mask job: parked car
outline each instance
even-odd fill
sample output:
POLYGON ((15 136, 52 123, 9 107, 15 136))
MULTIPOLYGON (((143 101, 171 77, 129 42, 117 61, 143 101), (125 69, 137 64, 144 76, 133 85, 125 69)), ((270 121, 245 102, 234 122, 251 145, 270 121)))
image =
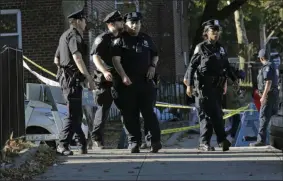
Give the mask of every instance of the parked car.
POLYGON ((270 130, 270 145, 277 149, 282 150, 283 153, 283 104, 281 101, 280 108, 280 109, 277 115, 272 117, 271 121, 270 130))

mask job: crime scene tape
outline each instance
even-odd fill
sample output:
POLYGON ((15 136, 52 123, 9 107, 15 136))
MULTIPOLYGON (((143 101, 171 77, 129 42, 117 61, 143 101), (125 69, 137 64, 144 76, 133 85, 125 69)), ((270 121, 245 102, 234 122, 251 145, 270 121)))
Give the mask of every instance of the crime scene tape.
POLYGON ((31 73, 35 76, 41 81, 46 84, 46 85, 59 87, 60 86, 58 82, 51 80, 41 75, 34 71, 27 65, 25 61, 23 61, 23 64, 24 68, 25 68, 31 73))
POLYGON ((34 62, 25 56, 23 54, 23 58, 27 61, 35 66, 41 70, 53 76, 53 77, 57 77, 55 76, 57 75, 51 72, 39 65, 34 62))
MULTIPOLYGON (((159 107, 175 108, 186 109, 196 109, 195 107, 191 106, 187 106, 178 104, 174 104, 161 102, 157 102, 156 106, 159 107)), ((223 112, 232 112, 238 109, 223 109, 223 112)), ((245 111, 249 111, 252 112, 257 110, 250 109, 245 111)))
MULTIPOLYGON (((186 131, 194 129, 199 128, 199 123, 198 125, 183 127, 178 128, 174 128, 163 130, 161 130, 161 134, 163 135, 165 134, 169 134, 173 133, 186 131)), ((223 118, 224 120, 235 115, 240 113, 243 112, 247 111, 247 110, 249 106, 248 104, 247 106, 245 106, 235 110, 232 112, 223 116, 223 118)))
MULTIPOLYGON (((34 75, 41 81, 47 85, 52 86, 59 86, 59 83, 43 76, 34 71, 27 65, 25 61, 23 61, 23 64, 24 68, 25 68, 34 75)), ((223 119, 226 119, 234 115, 244 111, 257 111, 252 109, 246 110, 249 107, 247 106, 236 109, 223 109, 223 112, 229 112, 228 114, 224 115, 223 119)), ((196 109, 196 108, 192 106, 188 106, 176 104, 172 104, 163 102, 157 102, 156 105, 156 107, 162 107, 173 108, 192 109, 196 109)), ((25 56, 23 56, 23 58, 41 70, 49 74, 54 77, 56 77, 56 75, 43 67, 37 64, 25 56)), ((186 128, 188 128, 187 126, 186 128)))

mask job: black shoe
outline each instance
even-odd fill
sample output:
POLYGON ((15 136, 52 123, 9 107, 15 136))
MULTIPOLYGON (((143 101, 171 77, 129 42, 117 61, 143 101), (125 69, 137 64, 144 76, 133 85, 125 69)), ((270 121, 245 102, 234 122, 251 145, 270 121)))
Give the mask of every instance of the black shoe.
POLYGON ((104 149, 104 144, 100 141, 93 141, 93 149, 104 149))
POLYGON ((66 156, 73 155, 73 153, 69 148, 61 147, 63 146, 58 146, 57 149, 57 153, 60 153, 61 155, 66 156))
POLYGON ((151 143, 151 151, 149 152, 156 153, 161 149, 162 149, 162 146, 161 142, 155 142, 151 143))
POLYGON ((139 144, 135 143, 130 143, 128 147, 128 148, 131 152, 132 153, 140 153, 139 146, 139 144))
POLYGON ((220 145, 218 146, 222 147, 222 151, 228 151, 231 145, 231 144, 227 139, 222 142, 218 144, 220 145))
POLYGON ((200 144, 198 148, 198 150, 205 151, 215 151, 215 148, 211 146, 208 144, 200 144))
POLYGON ((255 147, 266 146, 266 144, 262 142, 257 142, 259 141, 252 143, 251 142, 249 146, 251 147, 255 147))

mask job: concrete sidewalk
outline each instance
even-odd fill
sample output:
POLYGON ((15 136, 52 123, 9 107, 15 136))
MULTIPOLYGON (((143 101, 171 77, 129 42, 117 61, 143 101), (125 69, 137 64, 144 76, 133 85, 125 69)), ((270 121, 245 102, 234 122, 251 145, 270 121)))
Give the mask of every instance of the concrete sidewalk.
POLYGON ((190 139, 186 140, 182 140, 182 149, 176 147, 164 148, 159 154, 153 154, 145 150, 138 154, 130 154, 128 150, 103 150, 91 151, 86 155, 76 155, 63 158, 64 162, 60 165, 51 167, 45 174, 35 178, 38 180, 123 180, 283 180, 283 161, 282 152, 269 147, 255 148, 233 148, 228 152, 223 153, 219 148, 214 152, 200 152, 196 149, 192 148, 188 148, 188 142, 194 142, 195 139, 190 139))

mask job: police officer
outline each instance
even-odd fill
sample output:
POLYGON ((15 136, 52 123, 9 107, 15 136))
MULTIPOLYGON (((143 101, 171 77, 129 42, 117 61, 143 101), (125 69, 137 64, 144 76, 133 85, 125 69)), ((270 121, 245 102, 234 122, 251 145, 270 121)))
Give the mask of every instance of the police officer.
POLYGON ((268 61, 268 60, 265 49, 261 49, 258 54, 258 57, 263 65, 259 72, 257 79, 259 95, 261 96, 260 103, 261 101, 260 114, 259 119, 260 123, 258 132, 257 141, 253 143, 250 144, 250 146, 265 146, 266 142, 266 134, 268 125, 272 116, 276 114, 277 114, 278 108, 279 91, 278 90, 278 81, 279 77, 278 72, 276 65, 272 62, 268 61))
POLYGON ((68 106, 68 114, 67 118, 63 122, 63 127, 59 135, 59 144, 56 151, 64 155, 71 155, 74 153, 68 148, 75 132, 78 135, 80 144, 80 153, 85 154, 87 153, 87 146, 86 139, 81 127, 82 117, 82 87, 81 85, 85 80, 88 81, 89 87, 90 89, 94 89, 94 84, 90 75, 86 67, 85 62, 87 54, 87 48, 84 42, 83 37, 83 32, 86 27, 86 19, 83 13, 83 9, 68 16, 70 28, 62 34, 59 41, 59 45, 56 52, 54 61, 59 69, 57 75, 57 79, 59 82, 68 106))
POLYGON ((120 79, 115 88, 118 93, 118 97, 117 101, 121 103, 121 111, 128 138, 129 148, 132 153, 138 153, 141 142, 141 132, 139 114, 141 111, 145 124, 145 128, 151 133, 151 152, 157 152, 162 146, 160 142, 160 130, 159 123, 153 109, 153 104, 156 92, 153 81, 155 73, 155 68, 158 61, 158 57, 157 50, 151 38, 146 34, 140 32, 142 15, 138 12, 133 12, 125 14, 124 18, 126 31, 122 33, 118 41, 114 43, 113 52, 113 63, 115 68, 119 75, 120 79))
POLYGON ((95 79, 96 87, 96 99, 97 109, 94 120, 93 125, 92 137, 93 143, 97 148, 103 148, 104 143, 103 138, 104 126, 105 122, 109 115, 109 111, 113 101, 113 98, 111 94, 112 80, 112 74, 115 73, 115 69, 113 68, 111 51, 111 47, 114 41, 119 35, 123 29, 123 18, 119 11, 114 11, 107 15, 103 21, 107 24, 108 30, 96 37, 91 50, 91 54, 93 57, 93 62, 97 69, 98 70, 93 70, 95 79))
POLYGON ((222 97, 226 90, 225 86, 226 78, 228 75, 234 83, 236 81, 236 77, 231 70, 227 57, 227 55, 224 49, 218 41, 220 33, 220 26, 218 20, 210 20, 202 24, 204 27, 204 34, 205 40, 196 46, 194 53, 191 59, 190 64, 187 70, 185 79, 187 87, 187 95, 191 97, 192 95, 194 83, 197 89, 196 104, 198 106, 200 123, 200 144, 199 149, 205 151, 215 151, 214 147, 210 147, 210 141, 214 130, 217 136, 217 141, 223 151, 227 151, 232 144, 226 139, 226 135, 224 125, 222 107, 222 97), (193 81, 196 73, 197 81, 193 81))

